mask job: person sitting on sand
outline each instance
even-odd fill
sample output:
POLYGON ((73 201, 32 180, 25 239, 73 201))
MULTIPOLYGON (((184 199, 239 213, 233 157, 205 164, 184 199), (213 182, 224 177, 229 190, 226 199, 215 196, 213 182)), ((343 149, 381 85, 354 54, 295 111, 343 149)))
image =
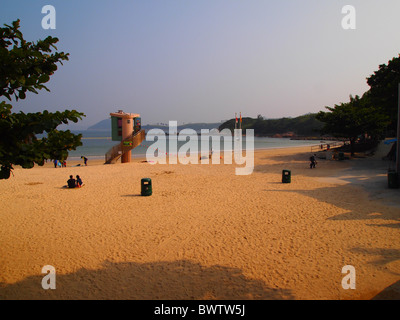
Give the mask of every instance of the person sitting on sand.
POLYGON ((80 188, 83 184, 83 183, 79 175, 77 175, 76 178, 76 187, 80 188))
POLYGON ((68 187, 69 188, 75 188, 76 186, 76 181, 73 177, 73 175, 70 175, 70 179, 67 181, 68 187))

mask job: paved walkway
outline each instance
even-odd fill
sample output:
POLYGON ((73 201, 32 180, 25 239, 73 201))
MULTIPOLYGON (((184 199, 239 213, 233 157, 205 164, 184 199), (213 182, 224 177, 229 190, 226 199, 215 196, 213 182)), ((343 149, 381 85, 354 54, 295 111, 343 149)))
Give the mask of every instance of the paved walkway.
POLYGON ((381 159, 389 152, 392 145, 387 145, 382 142, 378 145, 374 155, 363 158, 355 158, 351 160, 349 167, 337 172, 336 176, 319 178, 319 181, 331 183, 344 184, 352 184, 364 188, 369 194, 371 199, 381 201, 387 205, 399 207, 400 209, 400 189, 389 189, 387 175, 388 169, 395 169, 395 162, 381 159))

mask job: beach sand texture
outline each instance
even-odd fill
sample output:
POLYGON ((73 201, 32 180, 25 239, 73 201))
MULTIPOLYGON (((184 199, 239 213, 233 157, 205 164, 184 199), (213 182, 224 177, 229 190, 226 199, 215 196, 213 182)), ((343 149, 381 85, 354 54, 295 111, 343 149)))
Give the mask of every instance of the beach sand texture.
POLYGON ((92 162, 86 167, 53 168, 50 164, 29 170, 15 169, 13 177, 0 183, 0 299, 346 299, 399 298, 400 262, 400 190, 388 189, 383 161, 370 158, 347 161, 319 160, 317 169, 308 168, 309 147, 256 151, 254 173, 248 176, 235 176, 236 165, 151 165, 138 160, 129 164, 104 165, 92 162), (41 271, 46 264, 56 268, 56 290, 44 290, 40 284, 44 276, 41 271), (342 267, 352 264, 356 271, 356 290, 342 289, 342 267), (63 189, 70 174, 80 175, 85 185, 82 189, 63 189), (141 178, 152 178, 153 196, 141 197, 141 178), (292 183, 281 184, 282 169, 292 170, 292 183), (361 169, 368 161, 376 163, 375 169, 361 169), (370 192, 368 183, 375 186, 370 192))

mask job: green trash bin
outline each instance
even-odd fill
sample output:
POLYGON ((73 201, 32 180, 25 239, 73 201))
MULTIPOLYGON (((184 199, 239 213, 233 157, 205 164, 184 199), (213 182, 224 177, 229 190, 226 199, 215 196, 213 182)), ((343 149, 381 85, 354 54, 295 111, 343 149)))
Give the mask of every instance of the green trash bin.
POLYGON ((152 194, 152 182, 150 178, 143 178, 141 181, 141 195, 144 196, 151 196, 152 194))
POLYGON ((399 176, 395 170, 389 170, 388 173, 388 187, 392 189, 395 189, 399 188, 399 176))
POLYGON ((338 155, 338 159, 341 161, 343 161, 345 159, 343 151, 342 153, 341 151, 338 155))
POLYGON ((282 183, 291 183, 291 171, 289 170, 283 170, 282 173, 282 183))

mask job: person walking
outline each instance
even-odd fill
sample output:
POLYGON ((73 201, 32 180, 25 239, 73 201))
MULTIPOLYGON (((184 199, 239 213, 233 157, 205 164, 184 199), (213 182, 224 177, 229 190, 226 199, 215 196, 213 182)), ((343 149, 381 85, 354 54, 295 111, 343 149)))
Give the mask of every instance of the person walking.
POLYGON ((315 154, 311 156, 310 159, 310 169, 315 168, 316 168, 316 163, 317 165, 316 157, 315 159, 316 154, 315 154))

